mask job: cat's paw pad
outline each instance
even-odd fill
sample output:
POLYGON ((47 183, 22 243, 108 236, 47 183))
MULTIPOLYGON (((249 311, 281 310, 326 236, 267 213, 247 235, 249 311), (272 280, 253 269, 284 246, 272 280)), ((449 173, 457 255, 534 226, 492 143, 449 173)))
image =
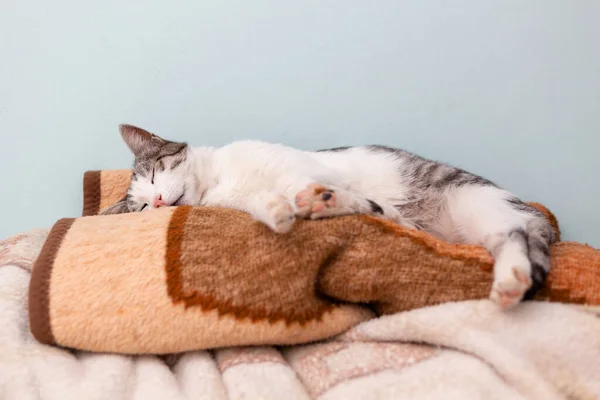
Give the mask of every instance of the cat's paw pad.
POLYGON ((295 202, 297 209, 296 215, 303 218, 317 219, 326 215, 328 210, 337 207, 337 198, 334 191, 319 184, 309 184, 306 189, 298 193, 295 198, 295 202))
POLYGON ((531 286, 532 282, 531 278, 525 269, 515 266, 513 266, 510 274, 500 279, 496 279, 491 290, 490 299, 503 309, 506 310, 516 306, 522 299, 524 295, 531 286))
POLYGON ((294 224, 296 219, 293 207, 287 199, 283 196, 278 196, 278 197, 268 202, 266 206, 268 217, 265 223, 274 231, 278 233, 284 233, 289 232, 294 224))

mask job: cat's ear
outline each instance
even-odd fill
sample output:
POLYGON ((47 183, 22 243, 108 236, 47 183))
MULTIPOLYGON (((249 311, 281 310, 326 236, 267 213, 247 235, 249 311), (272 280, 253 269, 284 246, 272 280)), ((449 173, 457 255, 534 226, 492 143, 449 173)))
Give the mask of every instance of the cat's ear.
POLYGON ((111 206, 104 209, 104 210, 100 211, 99 215, 120 214, 129 212, 129 208, 127 206, 126 202, 126 198, 124 198, 112 206, 111 206))
POLYGON ((136 157, 146 150, 158 150, 166 141, 158 136, 136 126, 125 124, 121 124, 119 127, 123 139, 129 148, 136 157))

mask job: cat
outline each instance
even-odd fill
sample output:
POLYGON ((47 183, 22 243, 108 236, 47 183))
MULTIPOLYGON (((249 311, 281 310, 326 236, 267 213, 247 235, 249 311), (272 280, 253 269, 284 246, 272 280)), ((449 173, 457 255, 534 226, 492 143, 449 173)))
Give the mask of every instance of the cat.
POLYGON ((184 143, 169 141, 133 125, 120 125, 120 132, 123 139, 135 157, 130 185, 125 198, 103 210, 101 215, 144 211, 167 206, 189 205, 227 207, 247 212, 275 232, 283 234, 291 230, 297 218, 314 219, 353 214, 368 214, 391 220, 404 226, 425 231, 447 242, 483 245, 495 257, 494 275, 490 299, 504 309, 512 308, 522 300, 531 299, 543 284, 550 269, 549 245, 555 240, 556 232, 543 214, 488 180, 455 167, 428 160, 406 151, 378 145, 336 148, 316 151, 301 151, 283 145, 252 141, 237 141, 223 147, 192 147, 184 143))

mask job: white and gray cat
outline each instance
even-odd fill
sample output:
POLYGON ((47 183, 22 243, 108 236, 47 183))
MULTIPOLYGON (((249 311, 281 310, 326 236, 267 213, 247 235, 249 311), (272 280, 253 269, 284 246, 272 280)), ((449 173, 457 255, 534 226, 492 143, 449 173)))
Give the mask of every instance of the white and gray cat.
POLYGON ((369 214, 392 220, 402 225, 422 230, 448 242, 484 245, 495 256, 494 279, 490 298, 503 308, 510 308, 523 299, 530 299, 542 285, 550 269, 549 245, 555 240, 555 232, 543 214, 487 180, 457 168, 425 159, 405 151, 382 146, 345 147, 313 152, 298 150, 281 145, 254 141, 238 141, 220 148, 191 146, 166 140, 135 126, 120 125, 121 135, 135 157, 132 180, 126 196, 116 204, 104 210, 102 214, 136 212, 166 206, 189 205, 228 207, 246 212, 278 233, 289 232, 297 218, 315 219, 352 214, 369 214))

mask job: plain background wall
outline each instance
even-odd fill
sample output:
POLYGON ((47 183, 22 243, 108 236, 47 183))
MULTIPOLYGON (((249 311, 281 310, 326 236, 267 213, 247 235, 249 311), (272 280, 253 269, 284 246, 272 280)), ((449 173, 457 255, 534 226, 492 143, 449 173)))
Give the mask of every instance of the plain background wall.
POLYGON ((3 0, 0 9, 0 238, 31 228, 50 226, 57 218, 81 215, 82 173, 88 169, 129 168, 131 157, 117 132, 119 122, 134 123, 162 135, 196 144, 222 145, 235 139, 250 138, 280 142, 306 149, 372 143, 396 146, 460 166, 489 178, 528 200, 545 202, 559 217, 566 239, 586 241, 600 248, 599 178, 600 116, 600 4, 597 0, 408 1, 306 0, 290 1, 151 1, 3 0))

